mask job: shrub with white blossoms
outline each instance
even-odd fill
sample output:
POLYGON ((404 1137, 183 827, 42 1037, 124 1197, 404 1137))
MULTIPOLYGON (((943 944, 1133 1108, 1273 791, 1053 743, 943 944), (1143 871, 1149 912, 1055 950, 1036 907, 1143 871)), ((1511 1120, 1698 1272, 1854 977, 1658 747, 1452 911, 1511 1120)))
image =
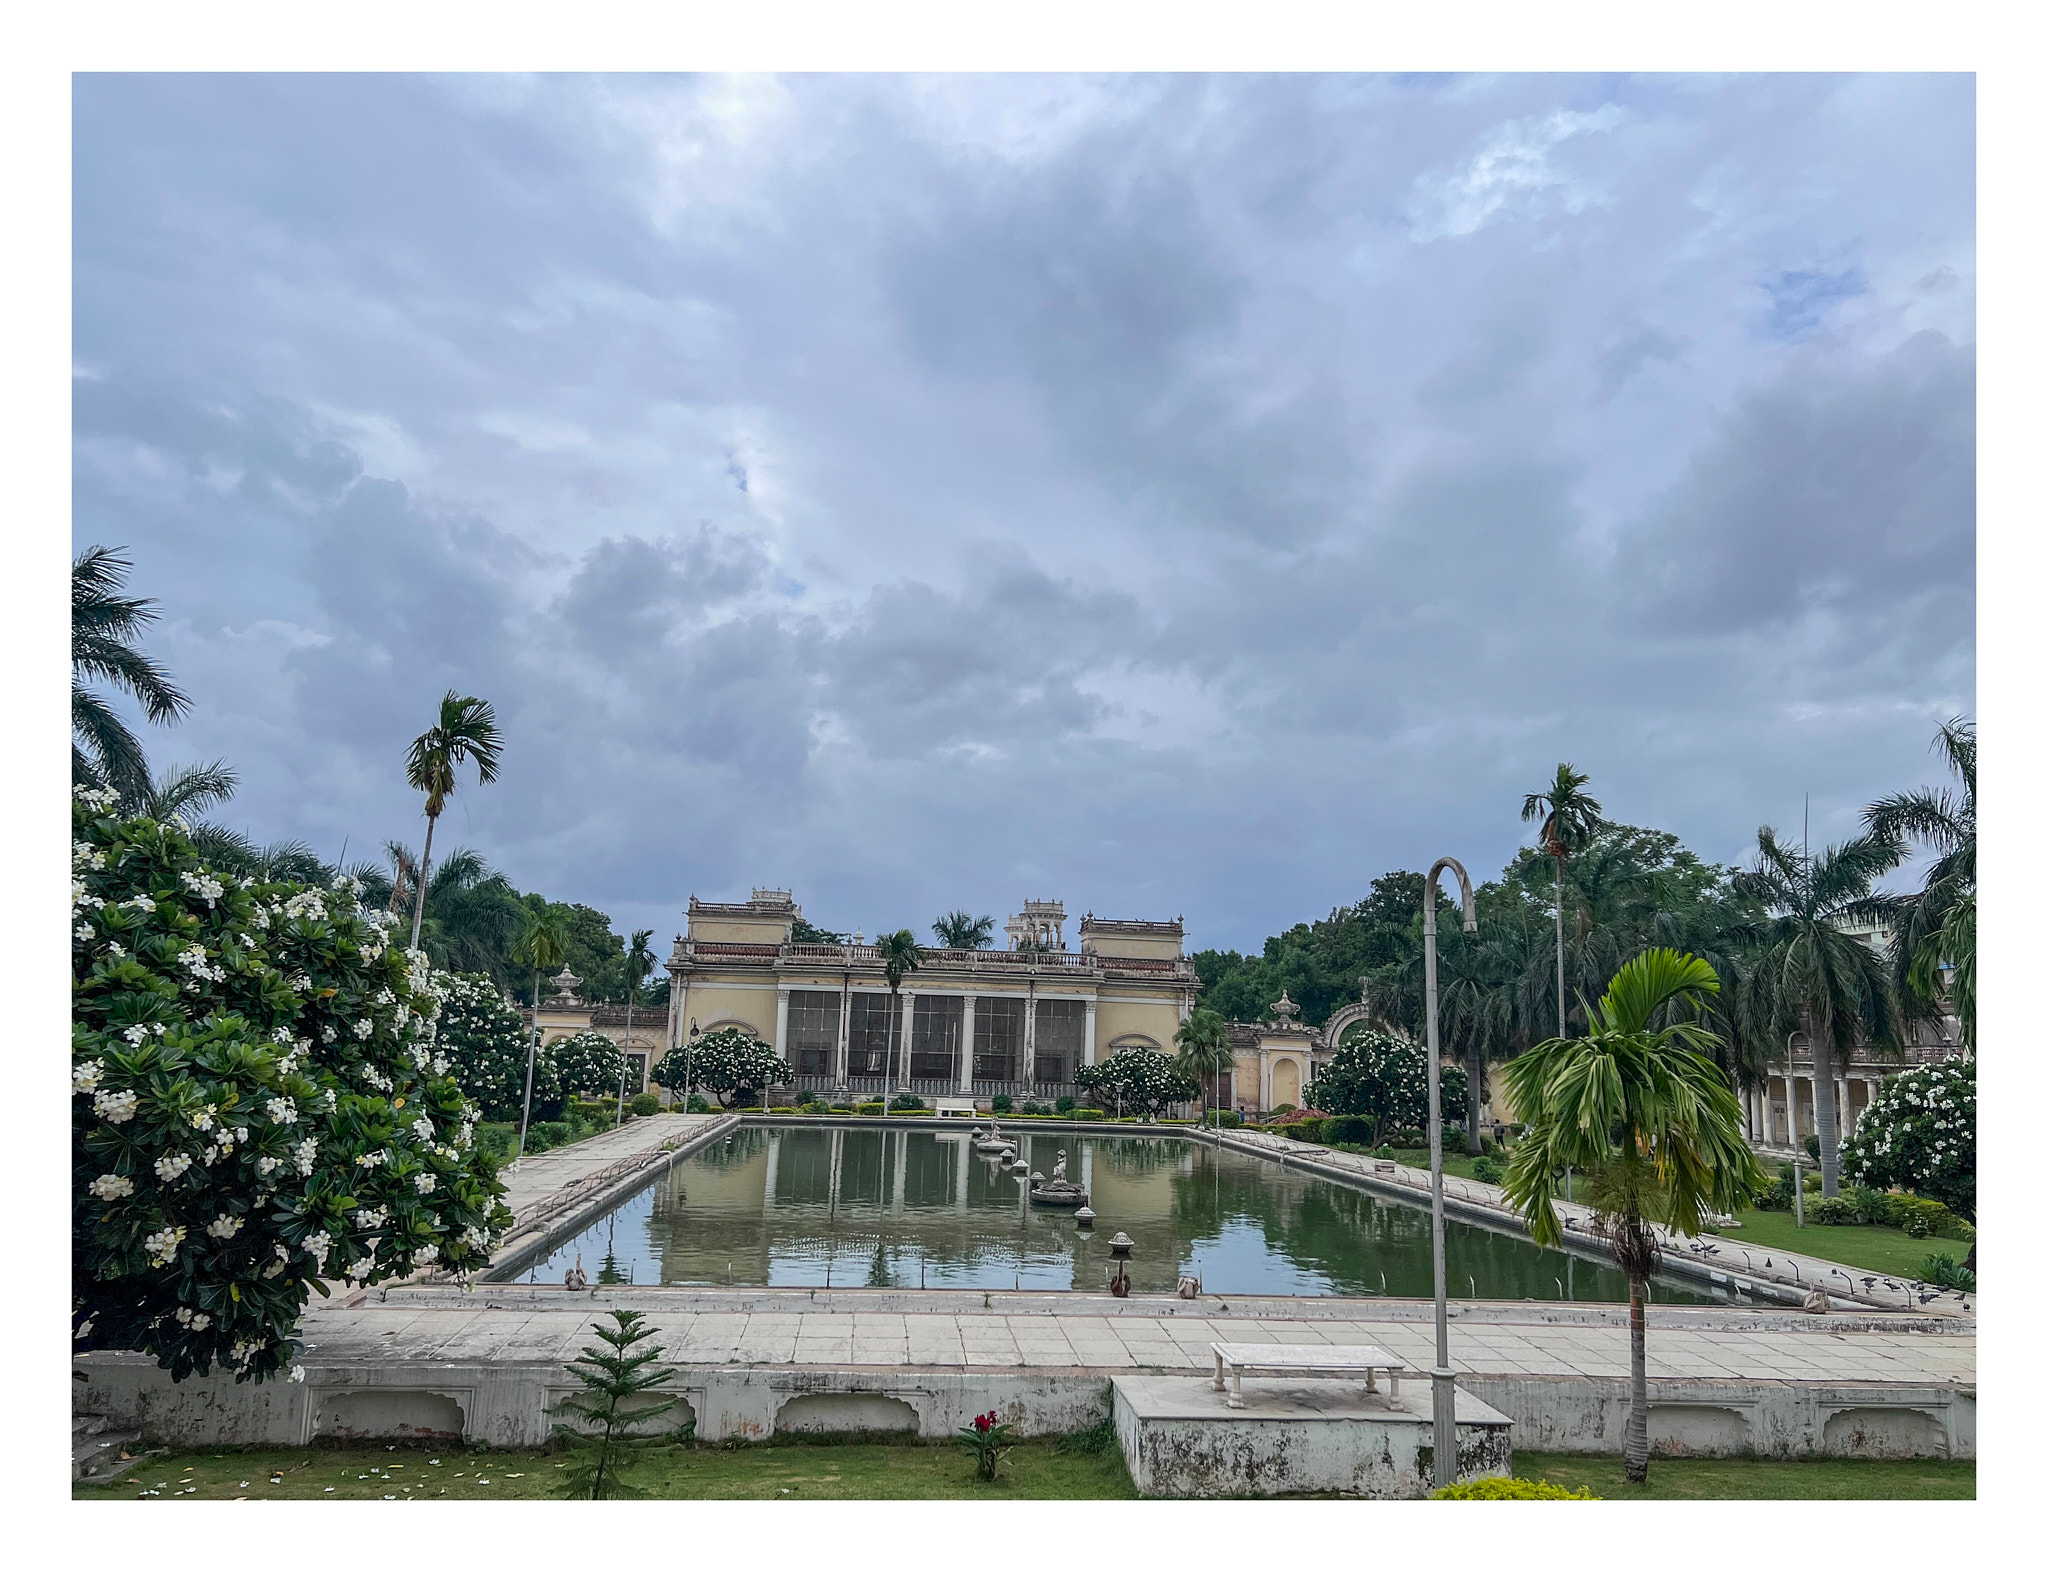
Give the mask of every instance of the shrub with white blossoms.
POLYGON ((422 1070, 413 1053, 431 1039, 439 1000, 352 895, 214 877, 178 826, 119 814, 110 795, 85 789, 74 796, 73 975, 73 1304, 76 1347, 146 1351, 177 1378, 223 1365, 240 1379, 263 1379, 291 1367, 300 1315, 321 1276, 367 1282, 410 1273, 429 1261, 463 1272, 480 1267, 510 1221, 493 1164, 470 1146, 475 1112, 451 1077, 422 1070), (384 1220, 373 1234, 357 1221, 373 1211, 384 1220), (383 1154, 375 1169, 356 1166, 364 1152, 383 1154), (423 1141, 413 1126, 424 1119, 439 1136, 423 1141))
POLYGON ((1841 1172, 1856 1184, 1875 1189, 1901 1188, 1942 1203, 1964 1218, 1975 1219, 1976 1168, 1976 1060, 1968 1057, 1915 1067, 1886 1079, 1841 1149, 1841 1172))
POLYGON ((550 1043, 548 1051, 564 1091, 573 1095, 610 1099, 618 1095, 625 1061, 615 1042, 603 1033, 587 1030, 550 1043))
MULTIPOLYGON (((1349 1034, 1306 1088, 1305 1104, 1328 1114, 1352 1115, 1373 1120, 1376 1140, 1399 1128, 1423 1129, 1428 1125, 1428 1067, 1425 1047, 1381 1030, 1367 1029, 1349 1034)), ((1467 1103, 1468 1073, 1457 1065, 1440 1065, 1439 1093, 1442 1116, 1447 1125, 1462 1120, 1467 1103)))
MULTIPOLYGON (((523 1019, 488 978, 479 975, 439 973, 434 980, 443 1000, 434 1044, 449 1063, 449 1071, 488 1121, 519 1121, 525 1092, 530 1032, 523 1019)), ((563 1110, 564 1092, 550 1049, 542 1048, 534 1058, 532 1120, 556 1119, 563 1110)))
POLYGON ((1171 1056, 1150 1048, 1133 1046, 1121 1049, 1097 1065, 1080 1067, 1075 1079, 1103 1109, 1141 1117, 1156 1114, 1172 1103, 1190 1101, 1201 1095, 1196 1079, 1171 1056))

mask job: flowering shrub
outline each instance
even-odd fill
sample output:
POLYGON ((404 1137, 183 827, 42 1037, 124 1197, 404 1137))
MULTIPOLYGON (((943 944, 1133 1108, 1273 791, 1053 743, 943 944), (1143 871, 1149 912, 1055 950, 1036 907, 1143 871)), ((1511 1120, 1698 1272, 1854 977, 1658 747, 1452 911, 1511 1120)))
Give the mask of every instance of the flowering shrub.
POLYGON ((999 1421, 996 1410, 976 1416, 957 1433, 957 1440, 975 1456, 977 1479, 995 1481, 1002 1460, 1015 1445, 1014 1427, 999 1421))
MULTIPOLYGON (((444 999, 439 1025, 439 1041, 464 1092, 479 1105, 486 1120, 516 1122, 522 1117, 531 1030, 488 978, 471 974, 436 974, 444 999)), ((551 1049, 542 1049, 533 1060, 533 1120, 554 1120, 563 1110, 564 1094, 551 1049)))
MULTIPOLYGON (((1315 1106, 1333 1113, 1363 1117, 1373 1122, 1375 1146, 1383 1130, 1407 1126, 1426 1127, 1428 1122, 1427 1065, 1424 1047, 1382 1031, 1368 1030, 1347 1038, 1318 1072, 1306 1092, 1315 1106)), ((1454 1065, 1442 1065, 1439 1089, 1442 1115, 1447 1123, 1462 1119, 1467 1095, 1467 1072, 1454 1065)))
POLYGON ((1430 1500, 1599 1500, 1588 1488, 1572 1491, 1544 1480, 1490 1477, 1459 1482, 1435 1491, 1430 1500))
POLYGON ((625 1060, 612 1039, 598 1032, 586 1030, 548 1045, 548 1053, 563 1090, 567 1094, 614 1099, 619 1095, 625 1060))
POLYGON ((716 1094, 722 1104, 751 1097, 769 1085, 786 1084, 790 1078, 789 1065, 767 1044, 739 1027, 723 1027, 699 1036, 690 1054, 696 1084, 716 1094))
POLYGON ((473 1145, 477 1109, 463 1095, 435 1038, 440 1001, 424 956, 390 944, 388 915, 363 912, 347 879, 331 890, 218 877, 201 864, 181 824, 117 814, 112 793, 79 788, 73 806, 73 1320, 78 1347, 147 1351, 177 1379, 221 1365, 242 1379, 270 1377, 292 1361, 300 1312, 322 1277, 374 1282, 436 1264, 463 1270, 482 1265, 510 1219, 494 1167, 473 1145))
POLYGON ((1123 1114, 1141 1116, 1155 1115, 1170 1103, 1190 1101, 1201 1095, 1196 1079, 1170 1057, 1147 1047, 1131 1047, 1120 1050, 1095 1066, 1081 1066, 1075 1073, 1076 1082, 1104 1109, 1120 1107, 1123 1114))
POLYGON ((1842 1172, 1857 1184, 1880 1189, 1897 1186, 1941 1202, 1965 1218, 1975 1216, 1976 1063, 1972 1056, 1915 1067, 1887 1079, 1841 1149, 1842 1172))

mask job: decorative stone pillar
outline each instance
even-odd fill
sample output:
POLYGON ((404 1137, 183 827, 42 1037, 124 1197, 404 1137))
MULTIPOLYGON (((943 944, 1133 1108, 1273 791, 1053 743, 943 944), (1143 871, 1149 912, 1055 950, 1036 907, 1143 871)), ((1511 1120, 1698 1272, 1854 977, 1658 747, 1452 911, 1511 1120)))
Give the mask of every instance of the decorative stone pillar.
POLYGON ((834 1056, 834 1077, 836 1086, 842 1093, 848 1089, 848 1059, 850 1024, 851 989, 850 972, 842 978, 842 994, 834 1056))
POLYGON ((793 1066, 794 1062, 788 1049, 788 1019, 791 989, 787 983, 778 984, 777 993, 775 1036, 775 1050, 779 1057, 793 1066))
POLYGON ((900 998, 899 1043, 891 1044, 891 1054, 900 1053, 901 1082, 897 1083, 895 1067, 900 1062, 893 1058, 888 1061, 892 1067, 885 1076, 885 1085, 896 1085, 899 1090, 907 1090, 909 1080, 910 1046, 914 1032, 915 996, 912 990, 902 989, 900 998))
POLYGON ((1084 1027, 1083 1061, 1085 1065, 1092 1066, 1096 1063, 1097 999, 1090 998, 1085 1002, 1084 1027))
POLYGON ((1021 1080, 1026 1087, 1035 1085, 1035 1036, 1036 1014, 1035 979, 1028 981, 1022 1051, 1022 1061, 1019 1071, 1021 1080))
POLYGON ((963 1096, 971 1094, 976 1010, 976 997, 970 990, 963 1000, 961 1039, 957 1072, 957 1091, 963 1096))

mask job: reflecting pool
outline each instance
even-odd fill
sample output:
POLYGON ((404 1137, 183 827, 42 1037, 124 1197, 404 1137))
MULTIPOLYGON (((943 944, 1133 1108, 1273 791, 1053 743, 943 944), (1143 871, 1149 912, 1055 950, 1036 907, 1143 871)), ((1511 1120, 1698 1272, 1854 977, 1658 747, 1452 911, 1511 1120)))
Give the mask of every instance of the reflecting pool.
MULTIPOLYGON (((1031 1131, 1012 1126, 1030 1170, 1050 1174, 1060 1148, 1068 1153, 1068 1174, 1088 1186, 1097 1222, 1085 1231, 1066 1213, 1030 1206, 1018 1178, 973 1152, 966 1129, 744 1128, 676 1166, 541 1261, 506 1275, 517 1281, 558 1281, 579 1256, 592 1283, 1104 1290, 1110 1273, 1108 1239, 1120 1229, 1136 1242, 1130 1277, 1138 1292, 1171 1292, 1183 1271, 1198 1274, 1211 1294, 1430 1296, 1432 1290, 1429 1213, 1264 1161, 1180 1138, 1031 1131)), ((1445 1239, 1449 1288, 1456 1298, 1625 1300, 1626 1279, 1611 1267, 1452 1220, 1445 1239)), ((1713 1303, 1700 1287, 1660 1280, 1653 1294, 1659 1303, 1713 1303)))

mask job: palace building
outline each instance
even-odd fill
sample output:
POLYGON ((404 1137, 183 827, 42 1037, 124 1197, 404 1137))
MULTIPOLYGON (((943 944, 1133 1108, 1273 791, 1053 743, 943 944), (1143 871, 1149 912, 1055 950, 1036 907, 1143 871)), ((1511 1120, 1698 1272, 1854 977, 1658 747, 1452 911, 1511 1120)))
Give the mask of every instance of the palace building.
POLYGON ((1183 950, 1183 922, 1080 918, 1077 949, 1066 948, 1064 907, 1057 901, 1030 901, 1006 926, 1009 949, 929 949, 892 998, 876 946, 864 943, 798 943, 791 936, 802 912, 788 891, 756 889, 746 902, 689 901, 687 927, 666 964, 671 986, 666 1040, 672 1048, 719 1027, 738 1026, 772 1045, 791 1064, 794 1089, 859 1094, 905 1089, 922 1096, 1033 1097, 1046 1100, 1077 1094, 1076 1071, 1128 1046, 1174 1053, 1174 1034, 1191 1010, 1200 985, 1183 950))

